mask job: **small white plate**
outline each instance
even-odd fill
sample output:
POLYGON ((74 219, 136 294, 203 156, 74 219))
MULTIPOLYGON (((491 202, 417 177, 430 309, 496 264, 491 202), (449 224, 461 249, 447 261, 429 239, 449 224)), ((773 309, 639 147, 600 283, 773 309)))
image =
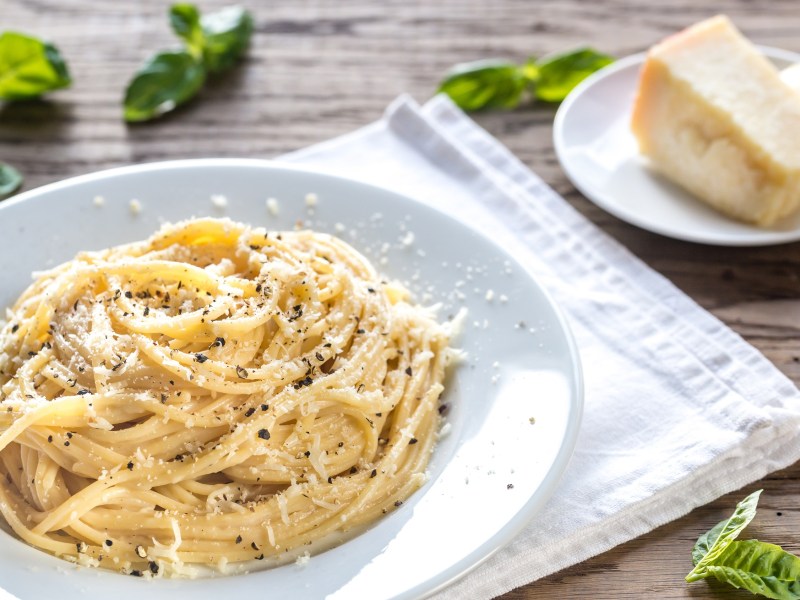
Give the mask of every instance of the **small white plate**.
MULTIPOLYGON (((630 130, 630 116, 644 54, 638 54, 620 60, 592 75, 575 88, 559 108, 554 123, 554 143, 557 156, 569 179, 586 197, 611 214, 631 224, 662 235, 683 240, 723 246, 755 246, 776 244, 800 240, 800 212, 769 228, 760 228, 735 221, 717 212, 649 168, 639 153, 636 142, 630 130)), ((781 69, 800 61, 800 54, 768 47, 759 49, 781 69)))
POLYGON ((225 216, 272 230, 293 228, 298 219, 307 227, 339 235, 368 256, 387 277, 406 280, 419 299, 442 303, 441 319, 465 306, 470 313, 457 345, 467 352, 467 358, 449 377, 444 399, 451 407, 447 417, 451 433, 440 438, 429 466, 429 481, 403 505, 351 540, 314 556, 303 567, 292 563, 249 574, 191 580, 144 580, 103 570, 77 567, 38 551, 0 530, 0 586, 22 598, 84 599, 103 596, 120 600, 217 600, 221 598, 418 598, 434 592, 468 571, 522 531, 553 492, 575 444, 582 408, 582 384, 577 350, 559 310, 525 269, 486 238, 447 215, 417 201, 377 187, 262 161, 222 159, 180 161, 117 169, 53 184, 0 203, 0 310, 11 303, 31 280, 31 273, 68 260, 80 250, 94 250, 147 237, 165 220, 173 221, 196 216, 225 216), (272 216, 264 201, 277 197, 281 213, 272 216), (227 207, 214 206, 211 195, 225 195, 227 207), (304 199, 309 192, 317 193, 318 203, 310 208, 304 199), (134 197, 142 207, 137 215, 129 209, 134 197), (93 202, 96 195, 106 199, 100 207, 93 202))

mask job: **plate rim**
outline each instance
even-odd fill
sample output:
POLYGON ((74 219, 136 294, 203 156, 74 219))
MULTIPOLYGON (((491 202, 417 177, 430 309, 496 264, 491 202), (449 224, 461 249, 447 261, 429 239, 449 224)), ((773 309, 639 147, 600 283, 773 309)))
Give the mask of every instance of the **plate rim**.
POLYGON ((567 349, 571 367, 569 379, 569 403, 564 431, 557 451, 540 484, 518 511, 509 518, 506 524, 471 553, 423 582, 400 593, 395 598, 424 598, 442 590, 477 568, 524 531, 556 491, 559 481, 566 471, 575 449, 583 418, 585 403, 585 385, 583 368, 578 345, 564 310, 528 267, 487 235, 470 224, 451 215, 438 207, 429 205, 420 199, 388 188, 299 165, 275 160, 250 158, 220 157, 216 158, 191 158, 148 162, 103 169, 59 180, 22 192, 0 203, 0 219, 7 209, 23 203, 34 202, 41 195, 72 187, 125 175, 134 175, 171 169, 222 168, 254 168, 269 171, 289 171, 299 175, 331 180, 392 196, 398 200, 420 206, 425 210, 432 211, 482 239, 504 257, 513 260, 542 295, 551 308, 567 349))
MULTIPOLYGON (((564 130, 573 105, 598 83, 619 72, 640 66, 648 55, 646 51, 626 56, 592 74, 576 86, 558 108, 554 119, 553 130, 553 143, 558 162, 572 185, 588 200, 606 212, 627 223, 644 230, 677 240, 722 247, 757 247, 786 244, 800 241, 800 225, 789 231, 772 232, 754 226, 751 234, 734 238, 717 236, 712 233, 708 235, 686 233, 640 217, 634 213, 620 208, 611 194, 597 191, 578 173, 576 168, 569 160, 564 130)), ((800 64, 800 52, 762 45, 754 45, 766 57, 800 64)), ((747 226, 749 224, 736 222, 741 225, 747 226)))

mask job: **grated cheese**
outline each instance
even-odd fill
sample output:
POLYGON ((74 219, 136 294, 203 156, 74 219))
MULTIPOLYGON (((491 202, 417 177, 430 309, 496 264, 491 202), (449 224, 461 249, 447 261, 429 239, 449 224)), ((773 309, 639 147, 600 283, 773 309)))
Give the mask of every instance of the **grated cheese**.
POLYGON ((228 206, 228 200, 226 196, 217 194, 211 196, 211 203, 217 208, 224 208, 228 206))

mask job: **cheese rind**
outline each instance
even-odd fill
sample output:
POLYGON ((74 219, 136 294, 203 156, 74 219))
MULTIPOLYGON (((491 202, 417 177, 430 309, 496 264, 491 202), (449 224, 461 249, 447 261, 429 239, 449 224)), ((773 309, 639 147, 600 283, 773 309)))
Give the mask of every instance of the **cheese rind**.
POLYGON ((632 116, 632 129, 642 153, 650 159, 654 168, 721 212, 743 221, 767 227, 800 207, 800 95, 782 81, 776 68, 745 39, 725 16, 718 16, 697 24, 665 40, 651 49, 643 66, 632 116))

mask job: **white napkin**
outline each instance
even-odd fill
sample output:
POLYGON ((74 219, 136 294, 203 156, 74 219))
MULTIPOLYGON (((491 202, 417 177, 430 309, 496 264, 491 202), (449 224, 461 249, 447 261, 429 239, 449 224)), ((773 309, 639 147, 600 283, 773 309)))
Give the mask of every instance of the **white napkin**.
POLYGON ((575 454, 559 488, 543 512, 515 540, 466 577, 440 593, 442 598, 490 598, 605 551, 800 459, 800 395, 794 385, 750 345, 580 215, 493 138, 441 96, 420 107, 404 96, 390 106, 382 120, 353 133, 287 156, 283 160, 380 185, 423 200, 454 215, 498 241, 525 263, 565 310, 582 354, 586 392, 585 416, 575 454))

